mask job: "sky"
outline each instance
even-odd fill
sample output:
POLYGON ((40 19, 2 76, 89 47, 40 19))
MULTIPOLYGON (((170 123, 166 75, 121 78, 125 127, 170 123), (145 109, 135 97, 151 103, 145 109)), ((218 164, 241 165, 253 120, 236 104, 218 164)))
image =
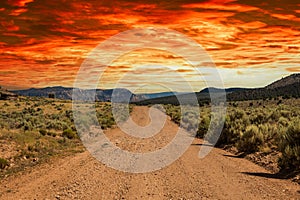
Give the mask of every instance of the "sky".
MULTIPOLYGON (((200 44, 212 60, 215 65, 205 65, 205 61, 201 62, 195 66, 180 55, 160 49, 147 48, 132 51, 120 56, 106 67, 98 84, 98 88, 109 89, 117 86, 144 92, 177 90, 183 92, 188 89, 182 82, 186 81, 190 84, 191 90, 198 91, 207 86, 207 80, 213 82, 214 77, 209 72, 209 68, 217 68, 225 87, 261 87, 290 74, 300 72, 300 1, 294 0, 210 0, 206 1, 188 0, 161 1, 155 0, 63 0, 2 0, 0 4, 0 85, 12 89, 54 86, 60 86, 73 87, 78 71, 93 49, 105 41, 119 33, 138 28, 166 28, 177 31, 200 44), (200 69, 201 74, 195 72, 195 68, 200 69)), ((107 52, 107 56, 118 50, 118 45, 111 45, 107 52)), ((129 39, 133 46, 141 41, 129 39)), ((163 33, 157 37, 167 37, 163 33)), ((194 53, 190 51, 185 53, 194 53)))

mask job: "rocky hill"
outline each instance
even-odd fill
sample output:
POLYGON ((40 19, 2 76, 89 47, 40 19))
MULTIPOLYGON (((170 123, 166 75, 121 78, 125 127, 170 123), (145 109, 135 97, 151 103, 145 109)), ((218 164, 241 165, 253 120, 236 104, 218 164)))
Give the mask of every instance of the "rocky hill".
POLYGON ((276 81, 267 86, 266 85, 266 89, 274 89, 287 86, 290 85, 299 84, 300 82, 300 73, 296 73, 298 74, 293 74, 291 75, 276 81))
POLYGON ((300 75, 299 73, 297 74, 293 74, 291 75, 276 81, 270 84, 265 87, 261 88, 247 89, 240 91, 233 92, 227 95, 227 99, 230 100, 249 100, 273 98, 280 97, 289 98, 293 97, 295 98, 299 98, 300 96, 300 75))

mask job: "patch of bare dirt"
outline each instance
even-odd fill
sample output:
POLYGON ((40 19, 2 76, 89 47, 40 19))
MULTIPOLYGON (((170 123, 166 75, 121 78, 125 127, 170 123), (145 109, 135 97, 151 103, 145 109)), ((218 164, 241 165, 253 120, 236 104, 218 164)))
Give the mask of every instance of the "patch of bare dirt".
POLYGON ((18 150, 17 146, 14 142, 10 142, 6 140, 0 140, 0 158, 8 159, 13 157, 17 155, 18 154, 18 150))
POLYGON ((266 153, 260 152, 255 152, 257 153, 250 154, 244 157, 247 159, 257 164, 274 173, 278 173, 280 169, 279 170, 278 161, 280 155, 279 152, 266 153))
POLYGON ((237 157, 244 158, 251 161, 260 166, 263 167, 269 171, 273 173, 278 173, 280 169, 279 170, 278 161, 280 154, 278 151, 274 151, 269 153, 260 152, 256 152, 251 154, 245 155, 237 150, 236 147, 235 147, 231 145, 228 145, 223 148, 223 149, 237 156, 237 157))

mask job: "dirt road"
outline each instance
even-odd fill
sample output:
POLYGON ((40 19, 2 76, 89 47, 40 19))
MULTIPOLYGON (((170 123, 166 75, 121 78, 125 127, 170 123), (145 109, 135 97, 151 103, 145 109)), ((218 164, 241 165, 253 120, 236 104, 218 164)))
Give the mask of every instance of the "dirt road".
MULTIPOLYGON (((287 180, 272 178, 268 178, 269 172, 245 159, 237 158, 225 151, 218 149, 214 149, 208 156, 203 159, 198 159, 198 153, 203 140, 195 139, 193 143, 181 158, 176 161, 171 165, 161 170, 149 173, 141 174, 131 174, 115 170, 107 167, 96 160, 87 152, 81 153, 74 156, 63 159, 57 159, 45 164, 40 165, 21 174, 9 177, 1 181, 0 188, 0 199, 285 199, 300 199, 300 186, 287 180)), ((176 133, 178 126, 168 119, 163 129, 155 138, 145 139, 133 139, 123 133, 118 129, 114 129, 106 131, 106 135, 119 146, 128 150, 140 152, 151 151, 156 148, 160 148, 169 142, 176 133)), ((132 114, 133 120, 139 124, 145 125, 149 122, 148 115, 148 107, 135 107, 132 114)))

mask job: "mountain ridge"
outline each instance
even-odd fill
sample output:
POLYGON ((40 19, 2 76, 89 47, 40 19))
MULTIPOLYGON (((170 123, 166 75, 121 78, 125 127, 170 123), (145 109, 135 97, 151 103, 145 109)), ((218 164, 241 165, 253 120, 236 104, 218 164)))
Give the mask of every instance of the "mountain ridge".
MULTIPOLYGON (((209 92, 213 93, 217 93, 226 92, 226 97, 227 101, 255 100, 260 99, 276 98, 281 96, 285 98, 295 97, 296 98, 300 98, 300 73, 296 73, 275 81, 267 86, 258 88, 224 88, 226 89, 218 88, 205 88, 199 92, 194 93, 197 97, 199 104, 206 103, 210 101, 210 94, 209 92)), ((168 103, 173 104, 180 104, 176 96, 168 96, 170 97, 165 97, 140 101, 139 103, 143 105, 146 104, 164 104, 168 103)), ((189 101, 193 94, 186 94, 178 97, 182 99, 187 103, 193 103, 189 101)))
MULTIPOLYGON (((226 94, 227 100, 232 101, 246 100, 263 99, 271 98, 280 96, 289 97, 300 97, 300 73, 296 73, 275 81, 268 85, 264 87, 258 88, 238 88, 240 87, 226 88, 224 89, 211 87, 203 89, 198 92, 194 93, 164 92, 155 93, 135 94, 128 90, 124 88, 108 89, 79 89, 85 91, 90 91, 95 90, 96 94, 95 101, 111 101, 113 91, 116 90, 122 91, 124 94, 131 95, 130 101, 132 102, 145 104, 150 103, 165 103, 178 101, 176 96, 179 96, 184 99, 192 98, 191 95, 195 93, 199 102, 206 102, 210 100, 210 93, 219 93, 225 90, 226 94)), ((74 88, 70 87, 56 86, 40 88, 32 88, 24 90, 19 90, 9 91, 18 95, 27 96, 49 97, 50 94, 53 94, 55 98, 71 100, 72 98, 72 93, 74 88)))

